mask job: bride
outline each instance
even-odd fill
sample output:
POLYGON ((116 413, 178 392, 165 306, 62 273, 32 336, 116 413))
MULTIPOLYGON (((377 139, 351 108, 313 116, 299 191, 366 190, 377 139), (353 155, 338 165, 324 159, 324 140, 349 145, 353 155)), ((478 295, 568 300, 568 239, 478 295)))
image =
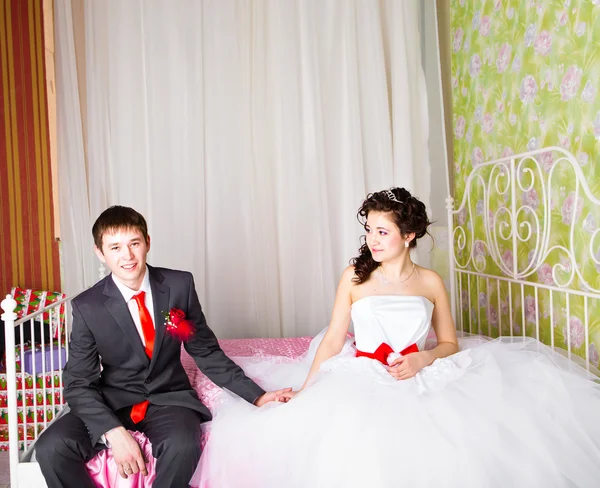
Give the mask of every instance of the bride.
POLYGON ((314 339, 306 356, 300 360, 236 358, 237 362, 267 390, 292 384, 298 390, 291 401, 258 408, 224 391, 210 426, 211 435, 191 485, 204 488, 252 488, 287 487, 301 488, 370 487, 596 487, 600 481, 600 388, 591 375, 535 340, 527 338, 512 339, 457 338, 444 283, 438 274, 413 263, 409 252, 427 232, 429 222, 424 204, 402 187, 370 194, 358 211, 366 232, 366 241, 340 280, 329 327, 314 339), (437 337, 437 346, 426 349, 426 341, 432 327, 437 337), (356 336, 347 335, 351 321, 356 336))

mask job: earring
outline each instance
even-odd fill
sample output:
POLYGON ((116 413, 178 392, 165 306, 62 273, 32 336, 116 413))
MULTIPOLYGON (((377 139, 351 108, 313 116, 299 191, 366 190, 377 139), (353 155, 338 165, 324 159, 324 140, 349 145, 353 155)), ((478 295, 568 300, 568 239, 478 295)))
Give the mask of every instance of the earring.
POLYGON ((408 248, 409 246, 409 242, 407 239, 405 242, 405 248, 408 248))

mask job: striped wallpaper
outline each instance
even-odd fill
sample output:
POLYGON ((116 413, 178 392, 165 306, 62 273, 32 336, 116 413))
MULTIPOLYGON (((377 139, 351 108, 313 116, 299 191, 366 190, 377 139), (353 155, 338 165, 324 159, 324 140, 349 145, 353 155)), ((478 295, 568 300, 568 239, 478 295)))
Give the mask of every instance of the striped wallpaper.
POLYGON ((53 291, 60 291, 60 273, 58 245, 54 237, 53 221, 51 168, 45 76, 42 0, 0 0, 0 222, 0 293, 7 294, 12 286, 53 291))

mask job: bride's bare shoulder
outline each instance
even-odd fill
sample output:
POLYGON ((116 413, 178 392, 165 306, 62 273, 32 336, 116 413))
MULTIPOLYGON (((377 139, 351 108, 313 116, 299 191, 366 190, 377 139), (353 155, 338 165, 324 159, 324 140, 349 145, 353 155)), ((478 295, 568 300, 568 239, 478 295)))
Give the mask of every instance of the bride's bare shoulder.
POLYGON ((355 270, 355 266, 353 265, 348 265, 344 270, 342 274, 341 281, 350 281, 352 282, 355 278, 356 277, 355 270))
POLYGON ((424 286, 432 287, 432 289, 445 289, 443 278, 435 271, 431 269, 420 266, 417 266, 418 275, 424 286))
POLYGON ((355 272, 355 267, 352 265, 348 265, 344 270, 339 281, 339 287, 350 291, 355 288, 357 282, 357 278, 355 272))
POLYGON ((361 283, 355 271, 355 267, 352 265, 348 265, 345 269, 342 274, 339 285, 339 290, 343 289, 350 297, 352 303, 364 295, 364 288, 368 286, 370 278, 365 281, 361 283))

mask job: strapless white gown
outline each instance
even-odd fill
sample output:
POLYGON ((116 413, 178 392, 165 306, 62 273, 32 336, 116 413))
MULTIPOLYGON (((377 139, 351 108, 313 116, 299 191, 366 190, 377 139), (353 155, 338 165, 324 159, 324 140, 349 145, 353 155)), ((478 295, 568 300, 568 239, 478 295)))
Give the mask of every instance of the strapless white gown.
MULTIPOLYGON (((228 392, 223 392, 210 424, 211 436, 191 485, 214 488, 458 487, 481 488, 600 487, 600 385, 584 370, 533 339, 496 339, 468 338, 460 340, 460 353, 438 360, 409 380, 399 381, 390 376, 382 362, 368 357, 356 357, 357 350, 366 355, 397 353, 411 347, 422 350, 430 328, 433 303, 421 296, 373 296, 356 301, 351 308, 356 338, 349 338, 340 354, 323 363, 312 384, 287 404, 271 404, 259 409, 228 392)), ((290 386, 298 389, 303 383, 323 333, 314 340, 306 356, 300 360, 236 358, 237 362, 267 390, 290 386)))

